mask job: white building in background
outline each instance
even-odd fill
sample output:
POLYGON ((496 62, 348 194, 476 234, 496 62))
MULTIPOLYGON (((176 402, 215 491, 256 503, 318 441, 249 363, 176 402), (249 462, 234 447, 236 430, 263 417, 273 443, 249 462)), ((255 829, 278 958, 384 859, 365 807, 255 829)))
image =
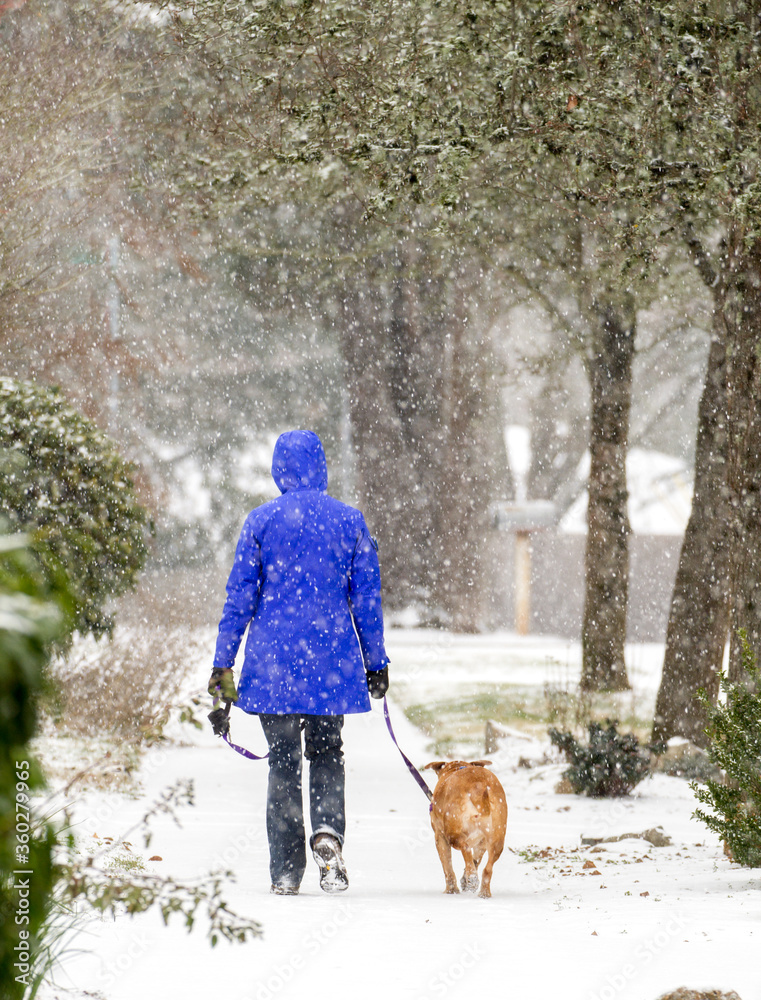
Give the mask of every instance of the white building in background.
MULTIPOLYGON (((587 487, 590 462, 588 453, 580 462, 576 471, 577 493, 571 504, 558 516, 536 526, 540 529, 522 537, 509 503, 495 520, 504 537, 502 573, 505 603, 495 610, 495 625, 538 634, 552 634, 575 639, 580 635, 584 596, 584 562, 586 539, 587 487), (524 618, 523 628, 517 625, 524 618)), ((627 459, 627 485, 629 494, 630 550, 628 639, 640 641, 664 641, 671 597, 682 540, 691 509, 692 491, 691 471, 681 459, 658 452, 632 448, 627 459)), ((512 453, 529 451, 525 440, 512 434, 512 453)), ((522 503, 512 507, 538 508, 540 504, 522 503)))
MULTIPOLYGON (((658 452, 633 447, 627 455, 627 484, 629 495, 629 517, 632 530, 635 534, 682 536, 690 514, 692 497, 692 477, 687 465, 680 459, 658 452)), ((560 532, 571 534, 586 534, 587 489, 582 485, 579 495, 560 519, 558 526, 560 532)), ((589 474, 590 460, 588 452, 580 462, 577 471, 577 478, 580 484, 586 483, 589 474)))

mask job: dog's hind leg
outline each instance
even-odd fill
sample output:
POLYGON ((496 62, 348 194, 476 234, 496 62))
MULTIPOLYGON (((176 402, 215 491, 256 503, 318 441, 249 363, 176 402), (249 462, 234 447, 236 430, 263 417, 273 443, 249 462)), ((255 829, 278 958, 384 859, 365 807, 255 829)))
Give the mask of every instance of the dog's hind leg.
POLYGON ((435 835, 436 846, 445 876, 445 893, 450 894, 455 894, 459 892, 452 864, 451 846, 444 836, 436 832, 435 835))
POLYGON ((467 848, 463 848, 462 853, 465 863, 465 869, 460 884, 463 892, 477 892, 479 883, 477 869, 477 863, 474 862, 474 853, 467 848))
POLYGON ((480 890, 478 894, 480 898, 491 898, 490 886, 493 867, 495 863, 501 855, 504 846, 500 844, 490 848, 488 854, 487 861, 482 874, 480 890))

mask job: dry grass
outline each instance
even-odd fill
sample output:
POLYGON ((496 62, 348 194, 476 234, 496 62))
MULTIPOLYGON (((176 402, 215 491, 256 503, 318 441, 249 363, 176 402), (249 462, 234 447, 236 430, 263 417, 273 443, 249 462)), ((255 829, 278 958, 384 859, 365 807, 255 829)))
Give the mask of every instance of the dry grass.
POLYGON ((115 609, 117 625, 112 639, 78 638, 66 656, 54 661, 49 668, 55 694, 44 707, 59 732, 82 737, 126 741, 135 746, 159 738, 171 712, 187 694, 189 677, 204 660, 211 666, 213 631, 210 627, 210 615, 218 596, 201 575, 178 574, 163 576, 151 575, 115 609))
POLYGON ((177 705, 189 670, 204 654, 204 636, 181 628, 140 630, 130 627, 116 628, 113 640, 82 639, 76 642, 67 656, 54 662, 50 671, 55 690, 55 707, 52 713, 57 726, 67 732, 88 737, 107 736, 121 740, 140 741, 157 737, 168 718, 172 707, 177 705))

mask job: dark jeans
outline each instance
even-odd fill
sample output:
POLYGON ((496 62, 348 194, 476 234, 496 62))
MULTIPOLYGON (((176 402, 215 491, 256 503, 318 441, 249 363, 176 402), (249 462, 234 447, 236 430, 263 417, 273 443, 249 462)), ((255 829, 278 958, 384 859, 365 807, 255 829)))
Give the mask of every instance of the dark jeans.
POLYGON ((310 847, 318 833, 330 833, 343 844, 345 829, 344 789, 345 781, 341 733, 344 716, 288 715, 259 715, 269 749, 269 776, 266 821, 270 858, 271 882, 300 885, 306 866, 305 836, 302 801, 302 756, 301 731, 304 730, 304 755, 309 762, 309 794, 311 829, 310 847))

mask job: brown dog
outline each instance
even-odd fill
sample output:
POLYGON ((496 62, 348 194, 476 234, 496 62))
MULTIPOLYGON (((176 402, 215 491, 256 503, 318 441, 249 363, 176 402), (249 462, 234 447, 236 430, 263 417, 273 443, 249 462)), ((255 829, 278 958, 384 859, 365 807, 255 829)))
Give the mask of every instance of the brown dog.
POLYGON ((478 891, 478 864, 488 851, 487 862, 483 871, 479 896, 483 898, 491 898, 490 885, 493 867, 503 851, 507 818, 507 803, 502 785, 493 773, 484 768, 492 762, 480 760, 471 762, 459 761, 437 761, 426 764, 423 769, 433 769, 437 774, 437 782, 431 802, 431 823, 446 882, 445 893, 458 893, 458 889, 452 863, 452 848, 461 851, 465 862, 465 869, 461 881, 463 891, 478 891))

